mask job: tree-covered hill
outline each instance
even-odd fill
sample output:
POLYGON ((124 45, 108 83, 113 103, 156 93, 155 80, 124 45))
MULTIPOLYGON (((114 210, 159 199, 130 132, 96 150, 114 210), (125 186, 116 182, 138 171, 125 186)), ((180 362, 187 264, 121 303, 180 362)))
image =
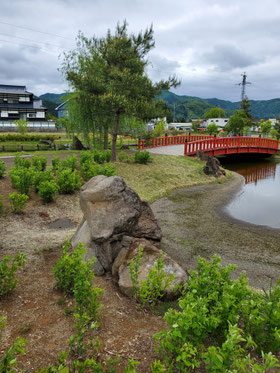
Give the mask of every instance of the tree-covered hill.
MULTIPOLYGON (((219 107, 225 110, 227 117, 233 114, 235 110, 240 109, 240 102, 234 102, 217 99, 218 98, 203 99, 191 96, 177 95, 169 91, 163 91, 159 97, 165 101, 170 110, 170 115, 167 121, 173 121, 175 110, 175 122, 185 122, 195 118, 203 118, 204 113, 212 107, 219 107)), ((261 118, 274 118, 280 115, 280 98, 276 98, 271 100, 251 100, 251 111, 253 116, 258 119, 261 118)), ((44 106, 46 106, 51 114, 57 116, 57 113, 54 109, 65 100, 66 93, 57 94, 51 93, 47 93, 40 96, 43 101, 44 106)))

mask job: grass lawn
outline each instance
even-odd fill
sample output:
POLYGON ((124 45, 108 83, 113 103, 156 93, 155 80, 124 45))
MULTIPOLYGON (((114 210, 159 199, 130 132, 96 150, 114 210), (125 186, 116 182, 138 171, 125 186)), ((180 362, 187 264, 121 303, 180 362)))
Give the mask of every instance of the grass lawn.
MULTIPOLYGON (((116 162, 117 171, 117 175, 122 176, 130 188, 136 191, 142 199, 146 199, 149 202, 169 194, 172 190, 187 187, 194 186, 217 181, 215 177, 206 176, 203 172, 203 168, 206 163, 194 158, 181 156, 161 155, 152 156, 152 162, 146 165, 130 163, 124 163, 116 162)), ((228 177, 231 175, 227 173, 228 177)))

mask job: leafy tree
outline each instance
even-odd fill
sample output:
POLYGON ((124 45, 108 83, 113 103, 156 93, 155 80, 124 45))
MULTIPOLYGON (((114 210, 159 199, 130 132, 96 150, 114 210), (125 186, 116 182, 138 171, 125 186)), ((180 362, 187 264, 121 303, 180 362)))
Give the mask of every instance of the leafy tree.
POLYGON ((279 139, 280 134, 279 133, 275 128, 273 129, 271 129, 270 134, 274 139, 274 137, 278 139, 279 139))
POLYGON ((125 20, 122 25, 118 24, 114 35, 108 30, 106 36, 101 38, 92 37, 91 39, 86 38, 83 34, 79 33, 77 40, 77 49, 65 54, 62 71, 66 79, 75 90, 76 99, 84 119, 88 121, 88 126, 92 125, 102 127, 107 119, 112 133, 112 160, 116 161, 116 145, 117 137, 120 132, 120 124, 122 116, 133 116, 140 119, 147 120, 151 118, 164 116, 163 110, 167 107, 162 101, 154 99, 162 90, 176 87, 179 83, 175 77, 171 77, 166 81, 154 83, 149 79, 145 71, 148 61, 145 56, 155 46, 152 26, 139 34, 128 34, 127 24, 125 20))
POLYGON ((198 119, 198 120, 192 123, 192 130, 195 132, 197 132, 200 126, 200 119, 198 119))
POLYGON ((210 135, 218 133, 219 128, 217 124, 213 123, 212 123, 208 125, 206 129, 206 130, 210 135))
POLYGON ((19 120, 14 121, 15 126, 16 124, 17 129, 20 134, 25 135, 27 133, 28 127, 27 129, 28 123, 27 121, 23 119, 19 119, 19 120))
POLYGON ((274 129, 278 131, 278 134, 277 139, 279 139, 280 137, 280 117, 279 115, 276 119, 276 122, 274 126, 274 129))
POLYGON ((272 125, 271 121, 268 120, 264 122, 264 120, 261 120, 260 123, 260 128, 261 132, 264 136, 268 135, 271 130, 272 126, 272 125))
POLYGON ((226 127, 227 131, 231 132, 235 135, 241 134, 243 131, 243 130, 247 123, 247 119, 246 115, 243 110, 236 110, 234 114, 234 115, 231 116, 228 123, 226 127))
POLYGON ((241 105, 241 111, 242 109, 249 121, 250 119, 251 123, 253 121, 253 117, 251 113, 251 108, 250 110, 251 105, 250 101, 246 95, 241 102, 240 107, 241 105))
POLYGON ((226 116, 225 111, 223 109, 219 108, 211 108, 210 110, 204 113, 204 117, 205 119, 216 118, 225 118, 226 116))

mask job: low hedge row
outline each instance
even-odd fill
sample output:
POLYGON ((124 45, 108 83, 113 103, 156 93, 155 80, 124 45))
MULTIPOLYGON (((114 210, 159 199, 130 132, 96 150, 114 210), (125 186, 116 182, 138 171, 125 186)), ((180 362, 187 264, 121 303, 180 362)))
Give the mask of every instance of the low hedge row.
POLYGON ((55 135, 35 134, 27 134, 23 135, 18 133, 8 133, 6 134, 0 134, 0 142, 8 142, 12 141, 17 142, 30 142, 35 141, 39 142, 41 140, 45 140, 52 141, 57 140, 59 137, 55 135))

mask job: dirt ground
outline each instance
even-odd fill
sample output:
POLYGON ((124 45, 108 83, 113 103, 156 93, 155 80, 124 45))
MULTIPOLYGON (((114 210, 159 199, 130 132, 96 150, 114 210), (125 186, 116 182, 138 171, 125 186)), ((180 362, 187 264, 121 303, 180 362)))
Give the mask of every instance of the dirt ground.
MULTIPOLYGON (((0 216, 0 260, 7 254, 14 254, 24 250, 27 256, 27 263, 18 273, 19 284, 15 291, 0 301, 0 315, 7 316, 7 324, 1 341, 0 358, 18 335, 29 341, 26 354, 19 358, 19 370, 23 369, 27 372, 33 372, 57 361, 58 354, 67 348, 68 339, 75 332, 73 315, 67 316, 65 311, 73 306, 73 298, 63 298, 62 294, 56 290, 52 269, 62 252, 62 244, 73 235, 82 217, 79 205, 79 194, 68 196, 58 196, 55 202, 44 205, 34 192, 23 215, 14 215, 10 213, 0 216), (49 223, 62 218, 67 218, 75 225, 72 229, 49 229, 49 223)), ((279 276, 280 252, 280 231, 244 224, 228 218, 222 208, 240 187, 242 181, 239 176, 235 176, 224 184, 214 184, 177 191, 153 203, 152 207, 163 231, 162 248, 187 269, 194 268, 198 254, 209 259, 215 252, 221 255, 224 264, 231 262, 246 271, 252 286, 260 287, 265 284, 269 278, 275 279, 279 276)), ((98 336, 102 342, 98 358, 102 362, 108 357, 113 358, 118 355, 122 358, 117 372, 123 372, 129 357, 141 362, 137 369, 141 372, 149 372, 149 367, 154 357, 152 336, 166 326, 162 317, 152 313, 143 311, 131 300, 122 295, 107 276, 95 278, 94 283, 105 291, 100 300, 103 305, 99 328, 92 333, 94 337, 98 336)), ((8 202, 8 194, 14 191, 11 186, 9 177, 5 176, 0 182, 0 194, 4 194, 4 207, 8 202)), ((14 160, 8 160, 7 163, 10 167, 14 160)))
MULTIPOLYGON (((33 372, 56 362, 60 352, 67 350, 69 338, 75 332, 73 315, 68 316, 64 313, 73 307, 73 298, 64 298, 60 292, 55 289, 55 283, 52 269, 62 253, 62 246, 73 234, 82 218, 82 214, 79 205, 79 193, 67 196, 58 195, 53 203, 43 204, 38 196, 32 192, 23 215, 15 215, 10 212, 0 216, 0 261, 5 255, 23 252, 27 255, 27 263, 18 272, 19 283, 15 291, 0 300, 0 315, 8 318, 1 342, 0 359, 18 335, 29 341, 26 354, 18 358, 19 364, 18 371, 33 372), (50 229, 49 224, 57 219, 67 218, 75 225, 72 229, 50 229)), ((102 314, 99 327, 92 333, 92 337, 100 337, 101 347, 97 357, 99 361, 104 362, 108 357, 113 358, 120 355, 119 372, 123 372, 128 360, 132 358, 142 363, 138 366, 139 372, 148 372, 150 364, 155 358, 153 350, 153 335, 166 326, 162 317, 150 312, 145 312, 134 302, 121 294, 108 276, 95 278, 94 284, 105 291, 100 298, 102 305, 102 314)), ((8 194, 14 192, 8 176, 0 179, 0 192, 3 196, 4 208, 8 205, 8 194)), ((14 161, 9 159, 8 166, 12 165, 14 161)))

